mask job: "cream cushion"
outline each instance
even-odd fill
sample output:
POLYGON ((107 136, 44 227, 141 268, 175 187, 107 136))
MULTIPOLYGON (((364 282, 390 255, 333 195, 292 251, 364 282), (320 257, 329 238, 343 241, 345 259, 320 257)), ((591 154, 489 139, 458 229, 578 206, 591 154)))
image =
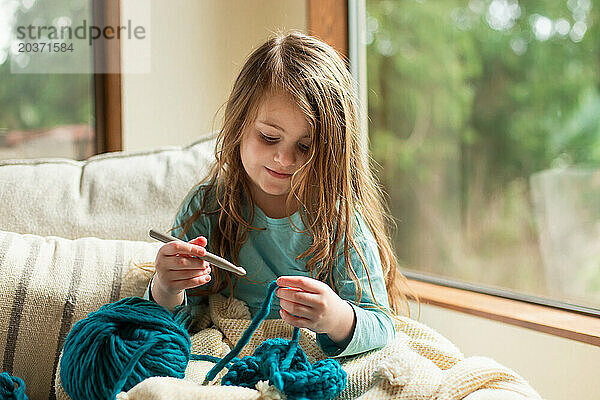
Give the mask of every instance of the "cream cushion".
POLYGON ((42 236, 56 236, 73 239, 80 237, 92 236, 105 239, 151 240, 148 236, 149 229, 168 230, 171 226, 175 213, 188 191, 204 177, 214 156, 214 136, 209 136, 188 146, 182 147, 167 147, 147 152, 115 152, 95 156, 83 161, 62 159, 9 160, 0 162, 0 229, 13 232, 36 234, 42 236))

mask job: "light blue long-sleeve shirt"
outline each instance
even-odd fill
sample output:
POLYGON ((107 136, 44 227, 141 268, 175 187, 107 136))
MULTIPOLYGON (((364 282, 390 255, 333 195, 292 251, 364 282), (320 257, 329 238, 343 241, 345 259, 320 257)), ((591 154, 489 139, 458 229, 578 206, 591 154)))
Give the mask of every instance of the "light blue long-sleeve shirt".
MULTIPOLYGON (((312 238, 306 233, 300 233, 304 228, 299 212, 292 215, 291 219, 298 229, 294 230, 287 218, 276 219, 268 217, 259 207, 255 207, 253 226, 265 230, 249 230, 248 239, 241 248, 238 259, 240 265, 246 269, 248 279, 238 278, 235 291, 235 297, 247 303, 252 317, 258 311, 265 297, 268 284, 280 276, 297 275, 310 277, 310 273, 306 269, 306 259, 295 259, 312 244, 312 238)), ((358 276, 362 291, 360 302, 356 304, 355 284, 345 270, 343 251, 340 251, 333 273, 334 288, 337 294, 352 305, 356 318, 355 330, 345 343, 335 343, 326 334, 317 333, 317 342, 327 356, 336 357, 354 355, 384 346, 394 335, 393 323, 390 316, 377 307, 370 290, 367 274, 363 272, 361 260, 354 248, 350 246, 350 261, 358 276)), ((380 307, 389 311, 389 304, 377 244, 369 228, 360 215, 356 213, 354 231, 355 240, 363 253, 369 273, 374 295, 380 307)), ((174 222, 172 235, 178 238, 182 231, 178 226, 198 210, 201 204, 202 191, 196 187, 185 198, 174 222)), ((207 237, 208 242, 207 249, 211 252, 211 234, 217 217, 201 215, 181 239, 189 241, 199 236, 207 237)), ((267 317, 273 319, 280 318, 279 313, 280 308, 278 298, 274 297, 270 313, 267 317)), ((199 303, 200 299, 188 294, 185 301, 192 305, 199 303)), ((224 289, 223 294, 229 296, 229 289, 224 289)), ((149 295, 147 290, 145 298, 149 295)))

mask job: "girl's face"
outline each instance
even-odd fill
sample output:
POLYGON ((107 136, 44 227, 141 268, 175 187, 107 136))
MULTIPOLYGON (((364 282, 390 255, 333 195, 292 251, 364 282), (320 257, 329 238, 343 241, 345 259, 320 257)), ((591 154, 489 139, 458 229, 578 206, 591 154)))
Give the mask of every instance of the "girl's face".
POLYGON ((300 108, 286 95, 280 93, 266 96, 259 108, 256 120, 246 129, 241 140, 240 153, 243 166, 250 179, 253 198, 257 205, 270 216, 281 213, 285 206, 285 200, 291 188, 291 176, 307 161, 311 142, 308 124, 300 108))

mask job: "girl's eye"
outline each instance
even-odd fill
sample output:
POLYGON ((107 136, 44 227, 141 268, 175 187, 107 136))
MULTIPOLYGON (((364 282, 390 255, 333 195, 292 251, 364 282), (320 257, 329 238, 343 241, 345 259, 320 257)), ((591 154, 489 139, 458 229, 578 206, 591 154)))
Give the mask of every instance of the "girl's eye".
POLYGON ((263 140, 264 140, 269 143, 273 143, 277 141, 278 139, 279 138, 269 136, 264 134, 261 132, 260 134, 263 140))
POLYGON ((298 146, 301 152, 306 153, 304 152, 308 152, 309 148, 309 146, 301 143, 299 143, 298 146))

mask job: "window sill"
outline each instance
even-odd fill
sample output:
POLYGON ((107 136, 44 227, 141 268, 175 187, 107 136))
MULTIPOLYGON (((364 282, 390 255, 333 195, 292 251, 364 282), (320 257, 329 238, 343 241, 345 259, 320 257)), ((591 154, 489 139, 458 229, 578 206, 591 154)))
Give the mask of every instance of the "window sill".
POLYGON ((552 307, 543 306, 460 289, 453 288, 410 279, 408 281, 409 286, 419 298, 420 302, 518 326, 594 345, 600 347, 600 318, 584 315, 578 313, 556 309, 552 307))

